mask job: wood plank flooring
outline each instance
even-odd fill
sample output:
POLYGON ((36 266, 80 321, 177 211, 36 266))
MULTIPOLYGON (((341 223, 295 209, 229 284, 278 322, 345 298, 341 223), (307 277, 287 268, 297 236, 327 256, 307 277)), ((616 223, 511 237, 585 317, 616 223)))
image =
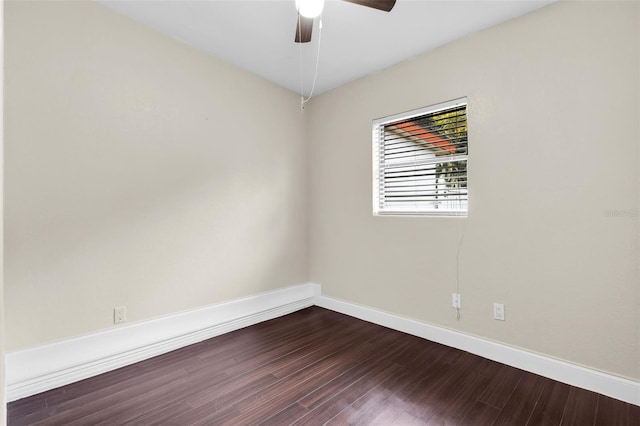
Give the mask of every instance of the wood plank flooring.
POLYGON ((160 356, 98 376, 8 404, 8 422, 10 426, 27 425, 344 425, 593 425, 640 425, 640 407, 557 382, 464 352, 317 307, 312 307, 289 315, 230 333, 160 356))

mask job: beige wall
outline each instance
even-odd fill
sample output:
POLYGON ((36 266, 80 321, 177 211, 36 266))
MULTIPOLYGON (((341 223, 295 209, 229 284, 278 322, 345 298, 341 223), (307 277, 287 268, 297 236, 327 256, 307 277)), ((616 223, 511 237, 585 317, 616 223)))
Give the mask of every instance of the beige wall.
POLYGON ((635 379, 640 379, 640 308, 638 265, 638 231, 639 51, 639 2, 562 2, 477 34, 315 98, 309 105, 310 210, 310 281, 321 284, 325 294, 635 379), (371 119, 465 96, 469 97, 470 209, 468 218, 373 217, 371 203, 371 119), (456 288, 456 250, 463 234, 460 261, 461 318, 457 322, 450 295, 456 288), (505 303, 506 322, 492 320, 492 302, 505 303))
MULTIPOLYGON (((4 287, 3 256, 4 226, 1 224, 4 222, 3 209, 4 204, 3 199, 4 187, 3 183, 4 171, 4 162, 3 158, 4 150, 4 135, 0 133, 0 425, 6 425, 6 406, 5 383, 4 321, 4 287)), ((4 43, 0 43, 0 81, 4 81, 4 43)), ((4 35, 4 1, 0 6, 0 33, 4 35)), ((4 101, 0 105, 0 129, 3 129, 4 105, 4 101)), ((4 87, 0 84, 0 99, 4 99, 4 87)))
POLYGON ((112 326, 112 308, 125 304, 132 322, 307 281, 304 123, 295 94, 144 27, 92 2, 6 2, 5 33, 6 276, 6 350, 15 350, 112 326))
POLYGON ((313 99, 301 119, 296 95, 87 2, 7 2, 5 16, 5 244, 6 349, 14 350, 111 327, 113 306, 126 305, 132 322, 310 280, 322 284, 326 294, 636 379, 640 378, 639 220, 636 216, 639 202, 639 3, 560 3, 475 35, 313 99), (471 206, 467 219, 373 217, 371 213, 371 119, 459 97, 469 99, 471 206), (456 287, 456 250, 464 233, 460 262, 461 319, 457 322, 449 300, 456 287), (505 302, 507 322, 491 320, 491 303, 505 302))

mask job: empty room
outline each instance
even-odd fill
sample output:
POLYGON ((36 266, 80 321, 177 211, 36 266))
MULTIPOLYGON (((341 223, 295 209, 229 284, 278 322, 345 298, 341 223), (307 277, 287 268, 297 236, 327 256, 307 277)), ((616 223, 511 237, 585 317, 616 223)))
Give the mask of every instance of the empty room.
POLYGON ((0 308, 0 424, 17 425, 549 425, 640 425, 640 1, 249 0, 10 0, 3 2, 2 274, 0 308))

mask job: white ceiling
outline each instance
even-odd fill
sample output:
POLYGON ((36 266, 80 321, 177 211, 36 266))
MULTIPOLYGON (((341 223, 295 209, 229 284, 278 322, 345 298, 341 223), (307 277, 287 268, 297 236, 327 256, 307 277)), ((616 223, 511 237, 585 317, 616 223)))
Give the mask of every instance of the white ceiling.
MULTIPOLYGON (((319 56, 318 73, 314 94, 318 94, 423 53, 470 34, 527 13, 553 2, 554 0, 508 0, 496 1, 476 0, 468 1, 398 0, 393 10, 388 13, 338 0, 327 0, 322 17, 323 25, 319 56)), ((99 0, 97 1, 139 22, 254 73, 295 92, 309 95, 313 81, 320 33, 316 19, 311 43, 297 44, 293 42, 297 17, 293 0, 99 0)))

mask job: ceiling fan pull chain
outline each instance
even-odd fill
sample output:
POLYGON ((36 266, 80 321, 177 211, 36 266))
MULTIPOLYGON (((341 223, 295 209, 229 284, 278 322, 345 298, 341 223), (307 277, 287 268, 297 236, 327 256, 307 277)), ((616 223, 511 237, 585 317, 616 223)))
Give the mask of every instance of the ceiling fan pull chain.
POLYGON ((315 88, 318 75, 319 60, 320 54, 322 35, 323 22, 321 16, 319 19, 319 26, 318 43, 316 61, 314 76, 312 86, 308 98, 304 99, 304 93, 302 93, 302 102, 301 106, 303 114, 304 110, 304 104, 312 98, 313 94, 315 88))

